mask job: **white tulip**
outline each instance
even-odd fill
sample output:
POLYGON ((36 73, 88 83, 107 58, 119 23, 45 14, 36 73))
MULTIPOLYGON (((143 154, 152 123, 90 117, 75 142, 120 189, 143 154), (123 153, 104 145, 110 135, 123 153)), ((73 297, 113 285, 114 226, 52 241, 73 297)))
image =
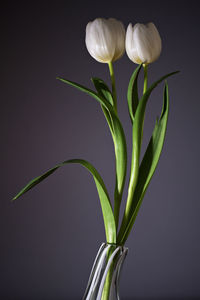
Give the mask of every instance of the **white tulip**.
POLYGON ((86 36, 85 40, 87 49, 91 56, 99 62, 104 63, 109 63, 114 61, 120 58, 124 54, 125 50, 125 30, 124 26, 121 22, 117 20, 112 18, 108 19, 100 18, 96 18, 93 22, 89 22, 86 27, 86 36))
POLYGON ((160 55, 162 46, 161 39, 158 31, 156 27, 153 23, 149 23, 146 25, 137 23, 133 28, 131 23, 130 25, 129 23, 126 34, 126 51, 129 58, 135 63, 139 64, 143 63, 148 64, 153 62, 158 59, 160 55))

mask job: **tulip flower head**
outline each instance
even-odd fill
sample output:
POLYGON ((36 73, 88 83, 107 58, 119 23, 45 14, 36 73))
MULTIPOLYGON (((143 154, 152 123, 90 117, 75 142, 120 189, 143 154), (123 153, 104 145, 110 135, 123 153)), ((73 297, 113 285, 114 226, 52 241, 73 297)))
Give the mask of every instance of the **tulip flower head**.
POLYGON ((161 39, 158 31, 156 27, 153 23, 149 23, 145 25, 137 23, 133 28, 131 23, 130 23, 127 29, 126 36, 126 51, 128 56, 134 63, 138 64, 145 63, 143 64, 148 64, 153 62, 158 59, 160 55, 162 46, 161 39))
POLYGON ((121 22, 117 20, 112 18, 108 19, 100 18, 96 18, 93 22, 89 22, 86 27, 86 36, 85 40, 87 49, 91 56, 99 62, 104 63, 109 63, 114 61, 120 58, 124 54, 125 50, 125 30, 124 26, 121 22))

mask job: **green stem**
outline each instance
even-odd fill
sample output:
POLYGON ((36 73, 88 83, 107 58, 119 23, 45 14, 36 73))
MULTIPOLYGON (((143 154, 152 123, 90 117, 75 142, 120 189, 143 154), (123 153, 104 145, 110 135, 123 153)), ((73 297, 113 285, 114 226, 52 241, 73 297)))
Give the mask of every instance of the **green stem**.
POLYGON ((147 76, 148 78, 147 74, 148 75, 147 73, 148 69, 148 65, 147 64, 143 64, 144 72, 144 82, 143 91, 143 95, 145 93, 147 89, 148 80, 147 76))
POLYGON ((120 194, 118 190, 118 186, 117 175, 116 177, 115 191, 114 196, 114 215, 116 227, 116 231, 118 229, 119 219, 119 215, 121 202, 122 194, 122 190, 120 194))
POLYGON ((117 111, 117 96, 116 92, 115 79, 113 66, 112 62, 110 62, 108 63, 110 74, 112 86, 112 90, 113 100, 114 103, 113 103, 116 113, 117 111))
POLYGON ((117 237, 117 241, 120 245, 121 243, 121 239, 125 230, 127 225, 128 225, 131 215, 132 211, 132 208, 133 198, 137 182, 139 171, 139 150, 137 147, 134 152, 133 150, 132 152, 131 171, 129 183, 127 200, 125 209, 124 214, 119 232, 117 237))
POLYGON ((112 274, 113 270, 111 268, 108 272, 105 282, 103 291, 102 295, 101 300, 109 300, 110 291, 112 280, 112 274))
MULTIPOLYGON (((148 86, 148 66, 147 64, 143 64, 144 72, 144 81, 143 92, 143 96, 147 90, 148 86)), ((143 118, 142 132, 142 136, 141 143, 142 145, 143 134, 144 120, 143 118)))
MULTIPOLYGON (((113 260, 108 271, 104 285, 103 291, 102 295, 101 300, 110 300, 110 291, 113 277, 113 273, 115 268, 116 260, 118 256, 118 253, 117 256, 113 258, 113 260)), ((115 245, 116 246, 112 245, 107 254, 107 264, 110 258, 117 246, 115 245)))
MULTIPOLYGON (((119 194, 118 187, 118 182, 117 173, 116 175, 115 193, 114 198, 114 215, 116 226, 116 230, 118 226, 119 215, 119 212, 121 199, 121 195, 119 194)), ((116 89, 115 78, 113 66, 112 62, 110 62, 108 63, 110 75, 112 86, 113 105, 113 106, 117 114, 117 98, 116 89)), ((114 139, 115 149, 115 151, 116 163, 117 161, 116 143, 114 139)), ((117 169, 117 166, 116 167, 117 169)))
MULTIPOLYGON (((139 160, 140 154, 141 144, 140 146, 140 147, 135 147, 134 151, 132 153, 131 172, 129 184, 128 194, 126 206, 123 217, 122 222, 118 235, 117 239, 117 243, 121 244, 125 242, 121 240, 126 229, 126 228, 133 213, 132 209, 133 205, 133 199, 135 190, 137 183, 139 171, 139 160)), ((144 77, 143 93, 144 95, 147 90, 148 86, 148 66, 147 64, 143 64, 144 72, 144 77)), ((143 118, 143 122, 141 135, 143 136, 143 132, 144 120, 143 118)), ((142 137, 141 139, 141 143, 142 143, 142 137)))

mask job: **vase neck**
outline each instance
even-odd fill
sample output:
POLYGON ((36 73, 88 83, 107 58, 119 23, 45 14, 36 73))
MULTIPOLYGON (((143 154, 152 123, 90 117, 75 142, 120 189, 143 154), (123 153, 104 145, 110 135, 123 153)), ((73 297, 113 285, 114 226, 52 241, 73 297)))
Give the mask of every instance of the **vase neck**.
POLYGON ((114 244, 103 243, 100 248, 95 259, 89 279, 85 294, 82 300, 119 300, 119 295, 118 291, 119 283, 119 279, 123 263, 126 256, 128 252, 128 248, 114 244))

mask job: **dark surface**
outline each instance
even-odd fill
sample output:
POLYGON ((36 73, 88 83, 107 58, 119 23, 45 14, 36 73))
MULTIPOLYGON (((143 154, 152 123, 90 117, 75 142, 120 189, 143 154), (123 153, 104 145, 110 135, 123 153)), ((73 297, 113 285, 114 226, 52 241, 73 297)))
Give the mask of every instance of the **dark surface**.
MULTIPOLYGON (((81 299, 86 285, 91 267, 98 248, 105 239, 100 206, 95 186, 91 177, 81 166, 68 166, 58 171, 39 186, 13 204, 9 201, 28 181, 61 161, 72 158, 83 158, 92 162, 102 175, 112 196, 114 185, 114 161, 112 140, 99 105, 87 96, 55 79, 59 75, 91 87, 90 78, 94 76, 102 77, 109 83, 108 69, 106 65, 96 62, 87 52, 84 41, 86 24, 97 17, 114 17, 123 21, 126 27, 130 23, 153 21, 159 29, 163 43, 163 50, 160 59, 149 67, 150 82, 164 74, 178 69, 182 72, 169 80, 170 100, 170 115, 166 139, 159 166, 150 185, 127 245, 130 250, 125 264, 121 281, 121 299, 200 299, 200 259, 200 242, 199 159, 200 148, 199 139, 199 114, 200 110, 199 87, 199 63, 200 41, 198 1, 126 1, 120 2, 104 0, 100 2, 88 1, 80 4, 66 1, 43 2, 8 2, 1 7, 1 117, 0 121, 1 143, 0 236, 0 299, 43 299, 81 299)), ((124 125, 128 143, 129 163, 131 151, 131 126, 127 110, 126 97, 127 84, 135 65, 125 56, 114 64, 116 75, 120 117, 124 125)), ((161 109, 162 85, 153 94, 147 110, 145 125, 144 143, 147 143, 156 117, 161 109)))

